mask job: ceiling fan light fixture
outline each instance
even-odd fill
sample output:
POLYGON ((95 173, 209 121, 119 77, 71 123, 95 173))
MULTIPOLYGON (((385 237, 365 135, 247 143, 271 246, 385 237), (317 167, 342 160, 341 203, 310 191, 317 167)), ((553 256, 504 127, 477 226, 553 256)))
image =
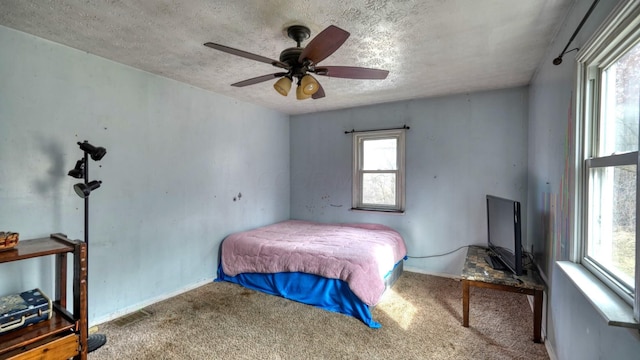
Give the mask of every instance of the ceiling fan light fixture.
POLYGON ((301 43, 310 37, 311 32, 308 27, 301 25, 293 25, 286 28, 288 37, 296 42, 296 46, 287 48, 280 52, 278 60, 237 49, 224 45, 210 42, 204 43, 207 47, 240 57, 272 65, 281 69, 280 72, 259 76, 231 84, 235 87, 242 87, 260 83, 274 79, 278 79, 273 85, 274 89, 283 96, 287 96, 294 81, 301 88, 296 90, 297 99, 302 100, 307 98, 320 99, 325 97, 325 92, 322 86, 310 73, 322 76, 330 76, 336 78, 381 80, 386 78, 389 72, 386 70, 366 68, 353 66, 324 66, 318 67, 319 63, 331 55, 340 48, 350 35, 348 32, 333 25, 328 26, 313 38, 306 46, 302 47, 301 43))
POLYGON ((303 100, 307 99, 311 97, 311 95, 305 94, 301 85, 298 85, 296 89, 296 96, 297 100, 303 100))
POLYGON ((292 81, 290 78, 285 76, 280 79, 274 84, 274 88, 277 92, 286 97, 288 94, 291 88, 292 81))
POLYGON ((305 74, 301 79, 301 84, 302 90, 305 94, 310 96, 314 94, 318 91, 319 87, 319 83, 317 81, 314 77, 308 74, 305 74))

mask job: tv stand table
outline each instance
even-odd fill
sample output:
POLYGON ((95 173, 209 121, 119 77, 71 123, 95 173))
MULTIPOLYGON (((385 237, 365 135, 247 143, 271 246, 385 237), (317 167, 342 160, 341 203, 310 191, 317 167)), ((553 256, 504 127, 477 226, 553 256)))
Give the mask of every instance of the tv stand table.
POLYGON ((520 276, 515 276, 512 272, 497 270, 490 266, 485 259, 488 254, 488 249, 477 246, 469 246, 462 274, 463 304, 463 327, 469 327, 469 304, 470 300, 469 291, 470 286, 520 293, 534 296, 533 327, 533 341, 537 343, 541 343, 541 327, 544 284, 534 267, 535 266, 525 266, 526 273, 520 276))

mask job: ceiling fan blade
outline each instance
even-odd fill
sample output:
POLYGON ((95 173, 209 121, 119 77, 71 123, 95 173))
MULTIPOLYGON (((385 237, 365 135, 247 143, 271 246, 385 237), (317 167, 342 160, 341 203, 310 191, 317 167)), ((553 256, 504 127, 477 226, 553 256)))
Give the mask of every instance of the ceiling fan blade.
POLYGON ((227 46, 214 43, 208 42, 203 45, 205 46, 228 53, 234 55, 257 61, 263 62, 278 67, 288 69, 289 65, 279 61, 244 51, 232 48, 227 46))
POLYGON ((350 33, 333 25, 330 25, 309 42, 302 52, 299 57, 299 62, 303 63, 305 59, 311 60, 315 65, 329 56, 339 48, 347 39, 350 35, 350 33))
POLYGON ((233 86, 238 87, 242 87, 259 83, 273 79, 278 77, 282 77, 288 73, 281 72, 283 73, 277 73, 265 75, 249 79, 232 84, 230 85, 233 86))
POLYGON ((318 89, 312 96, 312 99, 317 99, 325 97, 325 93, 323 89, 323 88, 319 82, 318 84, 319 88, 318 89))
POLYGON ((385 70, 366 68, 359 67, 339 66, 322 66, 324 67, 314 69, 315 74, 326 76, 338 78, 361 79, 385 79, 390 71, 385 70))

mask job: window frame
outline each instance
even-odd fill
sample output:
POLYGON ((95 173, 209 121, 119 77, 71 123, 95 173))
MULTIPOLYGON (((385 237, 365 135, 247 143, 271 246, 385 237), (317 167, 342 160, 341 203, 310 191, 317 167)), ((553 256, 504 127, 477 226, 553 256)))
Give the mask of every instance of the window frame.
POLYGON ((389 130, 380 130, 357 132, 353 132, 353 144, 352 151, 353 155, 352 168, 352 210, 357 210, 372 211, 394 213, 404 213, 405 209, 405 159, 406 129, 391 129, 389 130), (392 173, 396 175, 395 198, 395 205, 390 206, 388 205, 367 204, 363 203, 363 175, 366 173, 392 173), (396 139, 396 170, 362 170, 364 155, 363 143, 367 140, 382 140, 385 139, 396 139))
POLYGON ((640 320, 640 247, 638 230, 640 222, 638 215, 640 207, 640 154, 638 150, 629 152, 598 156, 598 137, 600 132, 601 110, 600 104, 603 82, 602 73, 635 45, 640 44, 640 5, 632 0, 625 0, 618 5, 592 37, 582 48, 577 58, 576 136, 575 151, 576 176, 575 181, 575 202, 573 250, 571 260, 582 265, 632 307, 635 320, 640 320), (621 165, 636 165, 636 217, 635 290, 630 292, 610 271, 588 257, 586 244, 588 240, 589 214, 590 169, 619 166, 621 165))

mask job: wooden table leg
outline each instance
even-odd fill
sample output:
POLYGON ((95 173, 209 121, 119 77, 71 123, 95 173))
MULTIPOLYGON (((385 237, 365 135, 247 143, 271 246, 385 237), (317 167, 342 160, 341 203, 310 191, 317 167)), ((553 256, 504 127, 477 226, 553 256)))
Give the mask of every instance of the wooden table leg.
POLYGON ((541 325, 542 319, 543 297, 543 290, 536 290, 534 294, 534 343, 541 343, 541 325))
POLYGON ((464 328, 469 326, 469 281, 467 280, 462 280, 463 298, 463 324, 464 328))

